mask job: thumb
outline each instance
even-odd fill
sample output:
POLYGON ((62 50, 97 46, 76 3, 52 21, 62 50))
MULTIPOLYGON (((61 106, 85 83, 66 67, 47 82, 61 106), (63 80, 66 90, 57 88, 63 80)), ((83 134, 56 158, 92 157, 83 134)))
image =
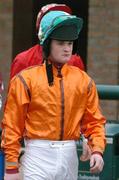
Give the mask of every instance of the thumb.
POLYGON ((95 162, 94 156, 91 156, 90 161, 90 167, 92 168, 94 166, 95 162))

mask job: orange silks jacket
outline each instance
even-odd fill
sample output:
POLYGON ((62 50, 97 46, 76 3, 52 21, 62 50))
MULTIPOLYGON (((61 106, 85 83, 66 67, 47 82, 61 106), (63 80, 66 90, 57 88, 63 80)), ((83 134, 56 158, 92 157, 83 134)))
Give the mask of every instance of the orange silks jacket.
POLYGON ((80 130, 81 128, 83 133, 89 140, 89 144, 91 147, 93 152, 96 151, 103 153, 105 146, 105 134, 104 125, 106 121, 100 110, 98 96, 95 84, 93 80, 83 71, 76 67, 66 64, 62 67, 61 72, 62 76, 58 76, 57 68, 53 66, 54 85, 50 86, 48 85, 45 64, 32 67, 26 69, 16 76, 11 80, 6 104, 2 124, 3 131, 2 136, 2 146, 5 152, 6 156, 6 160, 8 163, 8 169, 17 167, 17 165, 20 147, 20 141, 23 136, 27 139, 55 140, 79 140, 80 136, 80 130))

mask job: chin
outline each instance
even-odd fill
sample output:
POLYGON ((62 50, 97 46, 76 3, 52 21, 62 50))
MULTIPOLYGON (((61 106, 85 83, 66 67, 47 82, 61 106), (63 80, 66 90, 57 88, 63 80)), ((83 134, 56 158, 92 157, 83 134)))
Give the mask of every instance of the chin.
POLYGON ((60 64, 64 64, 68 62, 70 60, 66 60, 64 61, 59 61, 58 63, 60 64))
POLYGON ((65 60, 64 63, 66 63, 71 59, 69 58, 65 60))
POLYGON ((66 58, 61 61, 59 62, 64 64, 67 63, 70 59, 70 58, 66 58))
POLYGON ((59 64, 63 64, 67 63, 70 59, 70 57, 66 57, 66 58, 55 59, 55 61, 54 62, 59 64))

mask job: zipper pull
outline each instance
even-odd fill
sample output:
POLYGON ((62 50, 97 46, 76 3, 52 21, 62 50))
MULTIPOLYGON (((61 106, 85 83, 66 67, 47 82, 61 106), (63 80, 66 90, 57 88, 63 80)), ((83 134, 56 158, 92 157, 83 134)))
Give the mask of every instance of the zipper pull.
POLYGON ((58 72, 57 77, 62 78, 61 69, 61 67, 59 65, 57 68, 58 72))

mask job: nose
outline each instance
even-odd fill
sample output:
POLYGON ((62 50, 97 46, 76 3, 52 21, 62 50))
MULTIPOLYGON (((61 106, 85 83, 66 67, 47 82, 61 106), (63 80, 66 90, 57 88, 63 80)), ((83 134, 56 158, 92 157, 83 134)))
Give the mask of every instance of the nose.
POLYGON ((68 52, 69 51, 71 50, 71 46, 69 44, 65 44, 64 47, 64 51, 68 52))

